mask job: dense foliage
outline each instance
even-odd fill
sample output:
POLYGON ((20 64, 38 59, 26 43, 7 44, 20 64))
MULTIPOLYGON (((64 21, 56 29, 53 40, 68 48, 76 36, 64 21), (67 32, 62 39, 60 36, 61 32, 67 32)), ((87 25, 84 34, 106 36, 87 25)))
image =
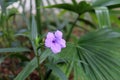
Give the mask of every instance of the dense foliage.
MULTIPOLYGON (((120 20, 119 18, 120 14, 120 0, 100 0, 82 1, 78 2, 77 0, 71 0, 71 3, 67 3, 63 0, 61 4, 59 4, 54 0, 55 4, 51 6, 50 0, 46 0, 49 6, 44 6, 43 0, 35 0, 36 14, 32 14, 32 5, 30 1, 31 8, 29 12, 24 11, 21 13, 18 12, 17 8, 13 8, 9 9, 7 7, 12 4, 19 0, 0 0, 1 9, 0 18, 0 64, 1 62, 0 69, 0 80, 58 80, 119 80, 120 78, 120 20), (5 73, 4 69, 8 69, 7 73, 5 73), (9 65, 7 65, 7 60, 8 62, 9 65)), ((20 0, 20 4, 24 10, 25 4, 20 0)))

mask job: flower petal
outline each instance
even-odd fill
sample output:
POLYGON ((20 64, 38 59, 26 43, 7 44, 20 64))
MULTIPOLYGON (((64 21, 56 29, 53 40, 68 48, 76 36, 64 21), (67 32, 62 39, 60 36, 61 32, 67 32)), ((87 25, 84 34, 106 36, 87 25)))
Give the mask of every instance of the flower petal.
POLYGON ((55 38, 54 34, 52 32, 48 32, 47 37, 47 39, 51 39, 55 38))
POLYGON ((62 32, 58 30, 55 32, 55 37, 61 39, 62 37, 62 32))
POLYGON ((63 39, 62 38, 59 42, 62 48, 65 48, 66 46, 66 41, 63 39))
POLYGON ((48 32, 47 37, 45 40, 45 46, 47 47, 51 47, 52 43, 52 41, 53 41, 55 37, 53 33, 52 32, 48 32))
POLYGON ((51 47, 52 41, 51 39, 46 39, 45 42, 45 46, 47 47, 51 47))
POLYGON ((61 50, 61 46, 59 44, 55 43, 53 43, 51 47, 52 52, 56 54, 60 52, 61 50))

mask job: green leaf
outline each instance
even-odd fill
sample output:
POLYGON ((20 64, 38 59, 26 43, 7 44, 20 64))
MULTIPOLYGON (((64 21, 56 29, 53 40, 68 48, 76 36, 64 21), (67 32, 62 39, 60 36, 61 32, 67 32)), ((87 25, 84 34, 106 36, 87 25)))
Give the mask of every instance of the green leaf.
POLYGON ((88 79, 87 78, 82 67, 79 63, 74 63, 74 68, 73 66, 74 72, 74 80, 90 80, 88 79))
MULTIPOLYGON (((120 23, 119 16, 120 11, 118 10, 110 10, 110 14, 111 22, 112 24, 116 24, 115 27, 118 27, 116 28, 120 27, 120 23)), ((113 26, 113 27, 114 27, 115 26, 113 26)), ((120 29, 118 29, 118 30, 119 30, 120 29)))
POLYGON ((73 70, 74 64, 75 63, 80 62, 80 59, 79 61, 78 57, 76 53, 76 49, 74 45, 70 43, 67 43, 66 48, 62 49, 62 50, 59 54, 55 55, 52 56, 51 59, 53 56, 55 61, 53 61, 57 64, 63 63, 61 64, 63 65, 59 65, 60 69, 65 73, 68 78, 69 76, 70 75, 72 70, 73 70))
POLYGON ((97 7, 99 8, 95 8, 95 10, 97 17, 99 25, 100 28, 111 27, 111 25, 109 13, 108 9, 105 7, 97 7))
POLYGON ((12 8, 10 9, 7 10, 8 15, 7 13, 8 17, 9 18, 16 15, 18 13, 18 9, 16 8, 12 8))
POLYGON ((48 8, 58 8, 63 9, 74 12, 78 14, 83 14, 84 13, 92 10, 92 6, 84 1, 79 2, 81 3, 75 5, 66 3, 62 4, 58 4, 45 7, 48 8))
POLYGON ((120 33, 117 32, 111 29, 106 28, 104 29, 98 30, 94 32, 91 32, 87 34, 80 38, 78 47, 77 48, 77 52, 79 56, 79 59, 83 61, 84 62, 86 63, 80 63, 80 64, 82 68, 82 69, 86 75, 85 75, 88 79, 89 80, 118 80, 120 78, 118 74, 120 74, 120 64, 119 57, 116 56, 120 56, 120 54, 118 55, 119 51, 120 53, 119 47, 120 49, 120 33))
POLYGON ((67 78, 60 68, 53 64, 46 64, 46 65, 48 68, 53 70, 58 77, 62 80, 69 80, 67 78))
POLYGON ((32 16, 32 20, 31 33, 31 37, 34 41, 36 39, 38 35, 37 30, 37 24, 36 23, 35 18, 36 17, 32 16))
POLYGON ((94 8, 95 7, 104 7, 109 6, 107 7, 113 8, 120 7, 119 3, 120 5, 120 0, 93 0, 92 4, 94 8))
POLYGON ((73 70, 74 63, 79 62, 81 61, 79 60, 78 59, 78 58, 76 54, 76 49, 74 45, 70 43, 67 43, 66 48, 62 49, 62 51, 56 55, 53 55, 55 54, 48 56, 51 58, 49 59, 54 59, 54 62, 51 63, 57 64, 58 64, 58 65, 59 67, 66 75, 68 78, 69 76, 70 75, 72 70, 73 70), (59 64, 61 64, 63 65, 59 65, 59 64))
POLYGON ((17 47, 19 48, 0 48, 0 53, 13 52, 27 52, 31 51, 27 48, 17 47))
POLYGON ((71 4, 66 3, 62 4, 58 4, 45 7, 46 8, 58 8, 67 10, 72 11, 74 11, 74 6, 71 4))
POLYGON ((31 72, 32 74, 32 72, 37 66, 37 59, 35 58, 33 58, 27 65, 17 76, 14 80, 24 80, 28 77, 31 72))
POLYGON ((77 4, 76 0, 72 0, 73 4, 76 5, 77 5, 77 4))
POLYGON ((21 29, 19 30, 18 30, 16 34, 14 36, 16 37, 21 36, 29 38, 29 33, 27 29, 21 29))
POLYGON ((76 51, 75 46, 73 44, 69 43, 67 43, 66 48, 61 51, 57 56, 61 59, 62 59, 66 60, 70 62, 76 60, 78 59, 76 58, 77 59, 73 58, 77 55, 75 55, 76 51))
POLYGON ((15 2, 19 1, 17 0, 5 0, 6 7, 7 6, 8 6, 14 3, 15 2))
MULTIPOLYGON (((37 64, 37 58, 36 57, 32 59, 25 67, 16 77, 14 80, 25 80, 29 75, 29 74, 33 72, 34 69, 35 71, 35 67, 36 69, 38 65, 37 64)), ((40 65, 50 54, 51 56, 51 51, 49 50, 47 50, 43 52, 40 57, 40 65)))
POLYGON ((7 7, 15 2, 19 1, 17 0, 0 0, 0 4, 3 12, 5 12, 7 7))
POLYGON ((88 3, 84 1, 82 1, 74 8, 76 8, 76 12, 79 12, 77 13, 82 14, 89 11, 93 10, 92 6, 88 3))
POLYGON ((15 54, 10 54, 9 57, 14 58, 18 58, 22 60, 23 61, 30 61, 28 57, 27 57, 23 54, 17 53, 13 53, 15 54))

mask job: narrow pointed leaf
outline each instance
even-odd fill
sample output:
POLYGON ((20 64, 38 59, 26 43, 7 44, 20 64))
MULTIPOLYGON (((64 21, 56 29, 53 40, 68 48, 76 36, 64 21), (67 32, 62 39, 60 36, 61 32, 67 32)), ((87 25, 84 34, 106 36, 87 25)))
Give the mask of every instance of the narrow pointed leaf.
POLYGON ((63 9, 74 12, 78 14, 83 14, 84 13, 92 10, 92 6, 84 1, 79 2, 81 3, 75 5, 66 3, 62 4, 58 4, 45 7, 48 8, 58 8, 63 9))
MULTIPOLYGON (((29 75, 29 74, 33 72, 34 69, 35 71, 35 67, 36 69, 38 65, 37 64, 37 58, 36 57, 32 59, 25 67, 17 76, 14 80, 25 80, 29 75)), ((41 54, 40 59, 40 65, 50 54, 51 56, 51 54, 50 50, 47 50, 41 54)))
POLYGON ((31 37, 33 40, 37 38, 38 34, 37 31, 37 27, 36 22, 34 16, 32 16, 32 20, 31 33, 31 37))
POLYGON ((27 48, 17 47, 19 48, 0 48, 0 53, 13 52, 27 52, 31 51, 27 48))
POLYGON ((68 80, 64 73, 63 72, 60 68, 53 64, 46 64, 47 67, 53 70, 58 77, 62 80, 68 80))

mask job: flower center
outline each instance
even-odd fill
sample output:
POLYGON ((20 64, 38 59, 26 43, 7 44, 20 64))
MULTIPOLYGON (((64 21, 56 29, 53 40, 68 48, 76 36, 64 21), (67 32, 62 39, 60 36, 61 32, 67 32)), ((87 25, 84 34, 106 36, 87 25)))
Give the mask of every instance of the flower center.
POLYGON ((53 40, 52 43, 56 43, 56 40, 53 40))

